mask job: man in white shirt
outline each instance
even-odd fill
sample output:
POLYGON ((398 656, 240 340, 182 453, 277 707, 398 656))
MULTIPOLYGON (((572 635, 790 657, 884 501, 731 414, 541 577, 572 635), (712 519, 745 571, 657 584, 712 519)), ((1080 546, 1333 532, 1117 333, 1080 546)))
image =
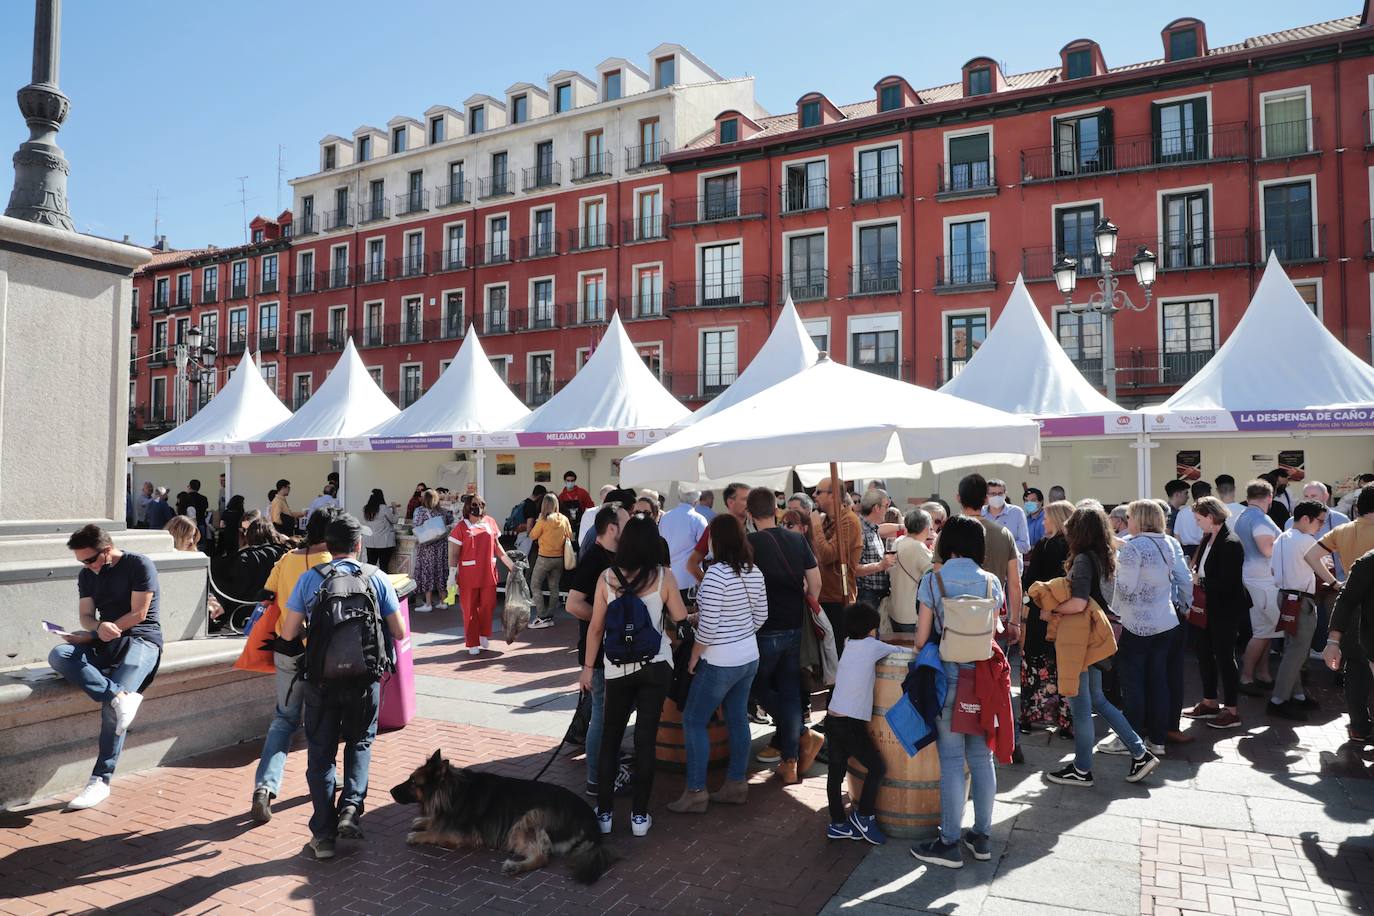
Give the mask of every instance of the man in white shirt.
POLYGON ((1301 666, 1306 661, 1317 622, 1316 585, 1318 578, 1329 585, 1335 582, 1335 576, 1319 561, 1308 560, 1307 554, 1316 542, 1316 535, 1322 527, 1328 511, 1323 503, 1313 500, 1303 500, 1294 507, 1291 527, 1275 539, 1269 564, 1278 590, 1280 614, 1291 600, 1296 599, 1298 603, 1297 631, 1286 639, 1284 653, 1275 679, 1271 701, 1265 705, 1268 713, 1282 718, 1302 721, 1307 719, 1306 710, 1318 705, 1306 697, 1300 679, 1301 666))
MULTIPOLYGON (((1181 543, 1185 556, 1191 558, 1202 540, 1202 533, 1193 511, 1181 511, 1175 521, 1174 537, 1181 543)), ((1212 485, 1204 481, 1196 481, 1191 486, 1191 498, 1194 503, 1201 498, 1212 495, 1212 485)))
POLYGON ((1230 513, 1229 523, 1233 528, 1236 521, 1245 508, 1236 498, 1236 485, 1234 477, 1228 474, 1221 474, 1215 480, 1217 498, 1223 502, 1230 513))
POLYGON ((708 526, 708 522, 695 508, 701 492, 694 490, 679 490, 679 504, 661 518, 659 525, 660 534, 668 546, 672 570, 681 590, 685 592, 699 583, 688 562, 695 548, 708 526))
POLYGON ((302 526, 308 523, 310 516, 316 511, 326 508, 341 508, 340 501, 336 498, 337 488, 332 482, 324 487, 320 496, 318 496, 310 503, 302 520, 302 526))

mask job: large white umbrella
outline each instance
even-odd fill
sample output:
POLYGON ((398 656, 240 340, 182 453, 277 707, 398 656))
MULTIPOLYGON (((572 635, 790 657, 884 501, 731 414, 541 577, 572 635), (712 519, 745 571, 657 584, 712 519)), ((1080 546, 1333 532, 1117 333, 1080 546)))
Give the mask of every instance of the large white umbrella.
POLYGON ((1039 426, 1036 421, 834 362, 822 353, 814 365, 755 395, 631 455, 621 463, 621 485, 629 486, 668 481, 690 482, 770 477, 794 468, 806 484, 826 476, 830 463, 841 463, 846 477, 911 476, 911 469, 927 461, 934 472, 978 464, 1024 465, 1029 457, 1039 457, 1039 426))

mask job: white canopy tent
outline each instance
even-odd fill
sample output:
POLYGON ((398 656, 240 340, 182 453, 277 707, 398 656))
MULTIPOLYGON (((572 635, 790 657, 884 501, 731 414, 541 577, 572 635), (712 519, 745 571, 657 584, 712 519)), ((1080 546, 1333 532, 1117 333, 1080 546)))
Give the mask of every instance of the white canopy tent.
MULTIPOLYGON (((1152 439, 1194 439, 1199 449, 1213 454, 1204 463, 1238 478, 1277 466, 1277 449, 1301 449, 1321 454, 1315 469, 1320 479, 1332 480, 1369 468, 1369 437, 1374 434, 1374 369, 1344 346, 1320 321, 1299 294, 1272 252, 1258 286, 1237 327, 1205 366, 1162 405, 1141 409, 1145 433, 1152 439)), ((1165 453, 1151 463, 1172 478, 1170 456, 1165 453)))
POLYGON ((910 476, 913 467, 926 462, 936 471, 978 463, 998 463, 1019 466, 1039 454, 1039 426, 1033 421, 947 395, 836 363, 822 356, 809 368, 626 458, 621 466, 622 483, 628 486, 661 481, 688 483, 735 478, 745 482, 780 482, 792 468, 807 486, 828 475, 829 462, 841 462, 844 477, 910 476))

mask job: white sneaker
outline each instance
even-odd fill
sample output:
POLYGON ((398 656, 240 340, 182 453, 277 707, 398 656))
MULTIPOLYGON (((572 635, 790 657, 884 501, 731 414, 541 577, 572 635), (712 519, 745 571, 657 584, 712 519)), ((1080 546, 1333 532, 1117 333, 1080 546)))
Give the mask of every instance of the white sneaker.
POLYGON ((441 602, 432 605, 431 610, 433 612, 441 612, 447 609, 447 605, 441 602))
POLYGON ((481 651, 481 647, 471 647, 468 649, 470 656, 475 656, 479 655, 481 651))
POLYGON ((1166 749, 1164 745, 1157 744, 1147 741, 1145 743, 1146 749, 1158 757, 1164 757, 1166 753, 1166 749))
POLYGON ((530 620, 528 627, 530 629, 539 629, 554 627, 554 620, 551 618, 535 618, 530 620))
POLYGON ((643 837, 647 835, 652 824, 653 820, 649 814, 643 815, 632 815, 631 824, 632 834, 637 837, 643 837))
POLYGON ((115 696, 110 702, 117 716, 115 735, 123 735, 132 723, 143 699, 141 694, 133 692, 123 692, 115 696))
POLYGON ((480 648, 485 649, 489 647, 489 641, 487 637, 484 636, 479 638, 480 648))
POLYGON ((1097 746, 1096 751, 1104 754, 1126 756, 1132 756, 1131 752, 1118 737, 1114 737, 1109 741, 1103 742, 1097 746))
POLYGON ((417 606, 412 609, 416 613, 429 613, 433 610, 430 604, 426 603, 417 606))
POLYGON ((110 793, 109 785, 102 779, 98 777, 91 777, 83 791, 70 801, 66 806, 66 810, 83 810, 97 806, 109 797, 110 793))

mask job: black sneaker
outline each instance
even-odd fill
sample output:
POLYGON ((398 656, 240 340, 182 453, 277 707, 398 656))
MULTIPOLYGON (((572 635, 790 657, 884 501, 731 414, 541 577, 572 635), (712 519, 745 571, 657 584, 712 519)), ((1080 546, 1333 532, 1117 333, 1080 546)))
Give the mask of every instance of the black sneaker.
POLYGON ((599 792, 597 784, 589 781, 585 783, 584 795, 594 798, 598 796, 599 792))
POLYGON ((931 864, 954 869, 962 868, 963 862, 961 851, 958 843, 945 844, 939 836, 933 839, 913 846, 910 851, 917 860, 931 864))
POLYGON ((1239 692, 1247 696, 1256 697, 1264 696, 1267 692, 1266 688, 1261 681, 1257 680, 1247 681, 1242 681, 1239 685, 1239 692))
POLYGON ((270 789, 265 786, 259 786, 253 793, 250 811, 250 817, 257 824, 267 824, 272 818, 271 804, 272 794, 270 789))
POLYGON ((1075 765, 1069 764, 1060 770, 1046 774, 1046 778, 1053 783, 1064 785, 1091 787, 1094 783, 1092 773, 1078 770, 1075 765))
POLYGON ((335 839, 320 836, 314 837, 309 841, 309 847, 313 852, 317 860, 324 860, 333 858, 335 854, 335 839))
POLYGON ((340 810, 337 825, 337 835, 342 838, 361 840, 364 836, 358 824, 359 814, 357 807, 353 805, 346 805, 340 810))
POLYGON ((991 859, 990 836, 976 833, 971 830, 965 830, 962 837, 962 843, 978 861, 987 861, 991 859))
POLYGON ((1320 708, 1320 703, 1312 696, 1305 695, 1303 698, 1293 698, 1292 702, 1304 709, 1311 710, 1320 708))
POLYGON ((1012 763, 1018 765, 1025 763, 1025 759, 1024 754, 1020 745, 1016 745, 1013 750, 1012 759, 1012 763))
POLYGON ((1308 716, 1305 710, 1294 701, 1290 700, 1280 703, 1271 702, 1264 704, 1268 715, 1293 721, 1308 721, 1308 716))
POLYGON ((1157 768, 1160 763, 1159 757, 1147 750, 1141 757, 1133 759, 1126 780, 1132 783, 1142 780, 1157 768))

